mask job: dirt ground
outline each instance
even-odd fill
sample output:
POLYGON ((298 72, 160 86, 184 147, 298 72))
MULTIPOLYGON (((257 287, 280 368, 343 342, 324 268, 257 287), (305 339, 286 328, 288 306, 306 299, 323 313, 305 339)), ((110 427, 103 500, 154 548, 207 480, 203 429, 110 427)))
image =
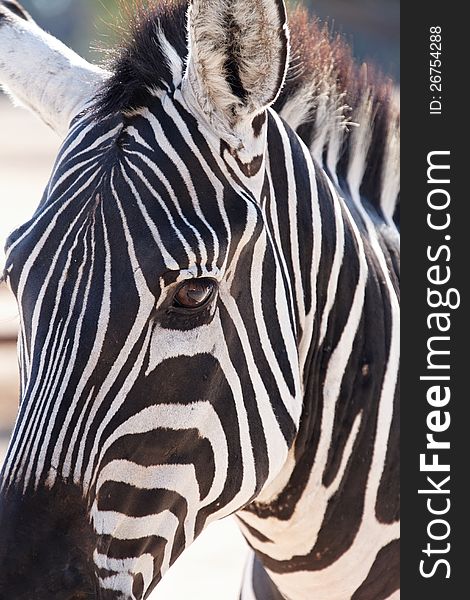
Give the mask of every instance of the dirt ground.
MULTIPOLYGON (((12 108, 5 98, 0 97, 0 244, 2 248, 8 233, 29 218, 40 198, 60 142, 41 122, 24 110, 12 108)), ((243 567, 247 553, 247 547, 234 521, 229 518, 210 526, 169 571, 150 600, 185 600, 190 597, 194 600, 236 600, 239 596, 239 590, 243 567)), ((0 465, 2 460, 16 415, 18 399, 18 375, 15 340, 17 324, 16 304, 6 286, 0 285, 0 465)), ((0 250, 0 262, 3 263, 3 255, 0 250)))

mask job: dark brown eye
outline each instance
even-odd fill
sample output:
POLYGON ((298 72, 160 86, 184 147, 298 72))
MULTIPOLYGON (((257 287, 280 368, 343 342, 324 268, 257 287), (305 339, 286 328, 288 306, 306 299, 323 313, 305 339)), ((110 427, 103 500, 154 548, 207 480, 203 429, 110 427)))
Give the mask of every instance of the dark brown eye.
POLYGON ((215 288, 215 282, 209 279, 191 279, 180 285, 174 297, 173 306, 191 309, 199 308, 205 304, 211 297, 215 288))

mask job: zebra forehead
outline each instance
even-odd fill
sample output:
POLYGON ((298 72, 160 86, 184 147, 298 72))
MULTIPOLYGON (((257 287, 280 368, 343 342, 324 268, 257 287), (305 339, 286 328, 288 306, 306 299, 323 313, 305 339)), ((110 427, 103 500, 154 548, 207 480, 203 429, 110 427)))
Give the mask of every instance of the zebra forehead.
POLYGON ((136 263, 159 294, 159 282, 165 287, 187 277, 208 276, 219 279, 237 256, 237 246, 242 241, 245 248, 253 245, 264 227, 261 210, 250 191, 234 182, 225 166, 224 157, 213 153, 192 115, 169 96, 165 101, 166 110, 172 105, 171 116, 164 110, 160 98, 154 97, 148 107, 126 118, 116 115, 98 121, 95 115, 86 115, 77 120, 62 148, 42 201, 33 218, 13 233, 8 240, 8 264, 14 265, 11 275, 13 288, 31 254, 41 255, 34 268, 40 286, 55 257, 67 251, 78 261, 88 254, 87 261, 98 262, 108 257, 114 268, 123 271, 130 257, 129 248, 135 255, 136 263))

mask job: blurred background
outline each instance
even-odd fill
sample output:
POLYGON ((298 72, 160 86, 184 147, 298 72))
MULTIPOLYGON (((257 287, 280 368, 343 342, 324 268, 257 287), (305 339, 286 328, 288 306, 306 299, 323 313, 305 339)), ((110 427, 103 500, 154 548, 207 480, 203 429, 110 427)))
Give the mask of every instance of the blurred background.
MULTIPOLYGON (((400 4, 399 0, 286 0, 291 4, 302 3, 308 6, 311 12, 330 22, 335 31, 343 33, 352 45, 359 60, 370 60, 381 66, 383 70, 399 80, 399 32, 400 4)), ((116 38, 116 30, 113 26, 120 12, 119 7, 120 3, 126 4, 127 0, 23 0, 22 4, 39 23, 51 33, 88 58, 100 58, 99 48, 109 46, 116 38)), ((137 0, 145 3, 149 0, 137 0)))
MULTIPOLYGON (((0 263, 3 262, 3 245, 7 234, 31 216, 41 196, 60 143, 59 139, 31 114, 21 109, 14 109, 0 91, 0 263)), ((234 522, 227 519, 210 527, 172 568, 159 587, 158 600, 182 600, 190 596, 196 600, 236 600, 247 550, 234 522)), ((351 44, 358 60, 368 60, 380 66, 383 71, 399 82, 399 0, 304 0, 313 13, 329 21, 331 29, 342 33, 351 44)), ((118 30, 113 26, 119 13, 119 4, 127 0, 21 0, 25 7, 40 25, 90 60, 101 61, 103 57, 102 49, 115 44, 118 30)), ((18 400, 18 378, 16 354, 17 313, 15 303, 5 286, 0 283, 0 464, 14 423, 18 400)))

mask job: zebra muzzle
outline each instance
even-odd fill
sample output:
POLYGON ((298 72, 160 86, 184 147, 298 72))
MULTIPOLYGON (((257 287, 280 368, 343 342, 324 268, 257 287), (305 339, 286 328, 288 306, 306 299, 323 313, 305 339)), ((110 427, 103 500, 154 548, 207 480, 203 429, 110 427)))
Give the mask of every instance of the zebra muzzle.
POLYGON ((98 599, 97 580, 92 561, 94 534, 87 518, 85 501, 75 486, 62 483, 50 488, 40 488, 36 490, 17 491, 11 489, 0 495, 0 600, 87 600, 98 599))

